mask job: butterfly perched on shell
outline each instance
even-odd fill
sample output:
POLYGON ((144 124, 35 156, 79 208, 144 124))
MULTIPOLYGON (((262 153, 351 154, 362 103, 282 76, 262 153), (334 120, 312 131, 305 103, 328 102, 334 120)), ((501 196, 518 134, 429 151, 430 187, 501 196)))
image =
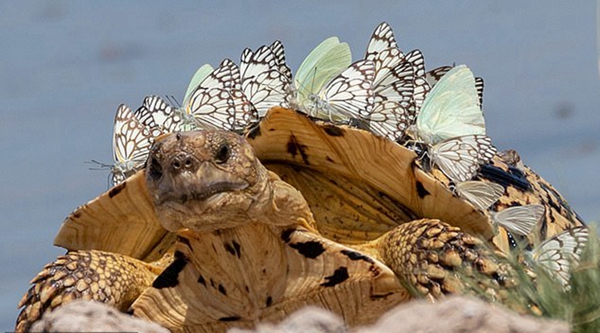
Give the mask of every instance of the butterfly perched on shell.
POLYGON ((240 71, 237 65, 227 58, 221 62, 219 67, 215 69, 203 79, 200 83, 187 97, 184 101, 183 106, 185 112, 183 122, 184 129, 218 129, 236 131, 242 130, 258 121, 258 113, 254 107, 243 93, 240 78, 240 71))
POLYGON ((460 136, 471 135, 485 135, 485 123, 482 111, 479 105, 477 91, 475 87, 475 79, 471 71, 464 64, 453 68, 436 83, 426 97, 416 119, 416 123, 412 129, 418 139, 432 146, 441 141, 460 136))
POLYGON ((439 142, 429 147, 427 152, 432 163, 436 165, 449 179, 455 182, 465 182, 473 178, 479 170, 479 165, 489 162, 496 152, 496 148, 492 144, 490 138, 484 135, 464 135, 439 142))
POLYGON ((278 40, 270 46, 262 46, 254 52, 248 48, 244 50, 241 56, 240 68, 241 78, 241 87, 244 94, 256 109, 259 117, 263 117, 271 107, 278 106, 285 103, 285 97, 290 88, 291 80, 291 72, 285 63, 285 58, 283 46, 278 40))
POLYGON ((484 211, 490 208, 505 192, 505 188, 501 185, 496 183, 480 181, 466 181, 457 183, 454 186, 454 191, 461 197, 465 199, 478 209, 484 211))
POLYGON ((117 185, 136 172, 144 167, 150 148, 155 140, 150 129, 139 121, 136 115, 125 104, 121 104, 118 108, 116 113, 114 122, 113 145, 113 151, 114 163, 111 168, 113 185, 117 185))
POLYGON ((409 109, 412 104, 417 68, 413 62, 406 58, 404 54, 398 47, 391 27, 385 22, 379 25, 372 34, 365 53, 365 59, 373 61, 375 66, 375 75, 373 81, 373 89, 374 101, 373 110, 369 119, 371 131, 378 135, 394 140, 402 137, 411 120, 409 109))
POLYGON ((163 133, 171 133, 177 131, 180 127, 183 120, 182 110, 171 106, 161 98, 159 96, 151 95, 144 98, 142 105, 135 112, 136 117, 146 126, 152 131, 152 135, 155 137, 163 133))
POLYGON ((545 212, 545 207, 540 204, 529 204, 527 205, 510 207, 498 212, 491 212, 492 222, 496 225, 501 225, 509 231, 520 236, 527 236, 535 227, 543 217, 545 212))
POLYGON ((568 229, 557 235, 546 240, 532 250, 530 254, 532 260, 540 265, 552 276, 556 277, 563 286, 568 289, 571 269, 579 263, 582 252, 587 242, 589 235, 589 231, 587 227, 583 226, 580 226, 568 229))
MULTIPOLYGON (((454 67, 452 66, 442 66, 429 71, 425 74, 425 78, 430 87, 432 87, 436 85, 438 81, 454 67)), ((484 86, 484 82, 483 78, 479 77, 475 77, 475 87, 477 91, 478 97, 478 103, 481 108, 483 101, 484 86)))
MULTIPOLYGON (((293 84, 288 94, 288 103, 291 107, 304 112, 314 117, 325 119, 333 118, 338 114, 332 104, 338 103, 341 109, 348 109, 357 110, 353 105, 353 101, 348 99, 357 96, 356 103, 363 104, 365 99, 372 98, 372 90, 365 95, 365 91, 359 85, 365 81, 365 76, 374 71, 374 64, 357 63, 351 64, 351 52, 347 43, 341 43, 337 37, 330 37, 322 42, 303 60, 294 77, 293 84), (331 105, 327 100, 331 100, 331 105)), ((344 117, 335 117, 339 119, 344 117)))

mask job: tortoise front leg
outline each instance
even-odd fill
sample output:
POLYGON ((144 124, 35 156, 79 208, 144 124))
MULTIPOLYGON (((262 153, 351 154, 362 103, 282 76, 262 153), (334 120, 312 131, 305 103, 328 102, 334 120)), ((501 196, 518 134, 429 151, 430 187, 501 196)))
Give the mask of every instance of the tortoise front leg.
POLYGON ((485 246, 482 241, 448 224, 436 219, 422 219, 400 225, 369 244, 372 249, 378 251, 379 258, 399 276, 419 293, 433 299, 437 299, 446 294, 459 294, 470 293, 475 294, 483 292, 491 293, 492 298, 502 298, 502 290, 510 284, 508 269, 507 265, 499 263, 493 250, 485 246), (473 278, 464 279, 465 275, 473 278), (477 281, 474 286, 471 281, 477 281))
POLYGON ((64 304, 76 299, 83 299, 99 301, 113 306, 122 311, 127 310, 130 305, 146 288, 150 286, 157 275, 156 269, 144 262, 133 258, 113 253, 91 250, 93 251, 73 251, 57 258, 54 262, 47 264, 41 272, 29 283, 33 284, 19 303, 18 307, 23 307, 17 319, 15 331, 20 332, 28 331, 33 323, 41 318, 44 313, 64 304))

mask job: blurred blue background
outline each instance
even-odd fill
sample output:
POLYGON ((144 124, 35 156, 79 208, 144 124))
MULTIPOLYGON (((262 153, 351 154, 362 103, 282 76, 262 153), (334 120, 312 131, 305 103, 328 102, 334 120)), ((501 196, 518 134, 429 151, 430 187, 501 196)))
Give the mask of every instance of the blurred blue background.
POLYGON ((391 23, 401 48, 406 51, 418 48, 424 53, 427 68, 464 63, 485 80, 484 107, 489 134, 500 149, 517 148, 525 162, 556 186, 586 221, 600 220, 600 133, 600 89, 598 67, 596 2, 590 1, 555 2, 491 1, 416 2, 392 1, 298 1, 294 4, 265 0, 250 2, 219 1, 213 3, 193 1, 165 2, 132 2, 0 1, 0 181, 0 330, 12 330, 17 313, 16 304, 28 287, 28 281, 46 264, 64 251, 51 245, 62 220, 74 209, 107 189, 107 171, 90 171, 84 162, 93 159, 111 163, 112 122, 117 105, 124 102, 135 110, 148 94, 173 95, 181 100, 191 76, 200 65, 209 63, 216 67, 225 56, 237 61, 244 47, 256 48, 277 39, 284 43, 289 66, 295 71, 303 59, 321 40, 334 35, 350 44, 355 59, 361 58, 372 31, 382 20, 391 23))

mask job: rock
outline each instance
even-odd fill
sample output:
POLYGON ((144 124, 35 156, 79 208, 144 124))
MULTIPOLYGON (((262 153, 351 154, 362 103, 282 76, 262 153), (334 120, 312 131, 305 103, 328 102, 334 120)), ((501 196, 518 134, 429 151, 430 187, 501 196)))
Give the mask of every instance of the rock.
POLYGON ((49 313, 44 314, 41 320, 35 323, 31 328, 31 332, 137 332, 160 333, 169 333, 168 330, 154 323, 148 322, 144 320, 132 317, 102 303, 85 300, 76 300, 65 305, 49 313))
MULTIPOLYGON (((457 296, 432 304, 424 300, 418 300, 403 304, 387 312, 378 322, 371 326, 347 328, 340 317, 328 311, 314 307, 307 307, 292 314, 280 324, 260 324, 255 330, 233 329, 229 330, 230 333, 343 333, 349 332, 358 333, 392 332, 396 333, 421 332, 449 333, 458 332, 464 333, 475 332, 504 333, 512 332, 531 333, 537 332, 556 333, 566 333, 570 331, 567 323, 520 315, 496 305, 489 304, 472 298, 457 296)), ((164 328, 149 322, 129 316, 101 303, 80 300, 72 302, 46 315, 32 327, 32 331, 57 332, 107 332, 111 331, 148 332, 169 332, 164 328)))
POLYGON ((443 332, 448 333, 461 332, 465 333, 474 332, 505 333, 513 332, 528 333, 540 332, 553 333, 566 333, 570 331, 569 327, 565 322, 554 321, 521 315, 496 305, 491 304, 472 298, 458 296, 449 298, 438 303, 432 304, 424 300, 410 302, 399 306, 389 311, 374 325, 357 329, 361 333, 388 332, 400 333, 405 332, 443 332))

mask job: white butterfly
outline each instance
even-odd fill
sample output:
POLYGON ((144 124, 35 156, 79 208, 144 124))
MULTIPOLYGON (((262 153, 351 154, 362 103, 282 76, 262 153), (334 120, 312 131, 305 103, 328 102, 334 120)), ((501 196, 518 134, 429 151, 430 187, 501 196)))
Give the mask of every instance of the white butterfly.
POLYGON ((361 60, 352 64, 345 70, 330 81, 316 93, 310 93, 308 101, 304 105, 304 110, 311 116, 324 119, 328 119, 334 122, 343 122, 352 118, 365 119, 369 119, 372 112, 374 100, 373 98, 372 83, 374 75, 374 65, 372 61, 368 60, 361 60))
POLYGON ((215 129, 230 130, 234 131, 241 130, 258 121, 258 113, 242 92, 239 68, 230 59, 226 59, 196 87, 184 102, 185 116, 182 123, 186 126, 209 129, 215 129))
POLYGON ((415 129, 418 138, 427 144, 432 145, 444 140, 459 136, 479 134, 485 135, 485 124, 482 111, 478 104, 478 98, 473 75, 466 66, 461 65, 452 69, 444 76, 440 80, 427 95, 417 117, 415 129))
POLYGON ((502 226, 511 232, 523 236, 528 235, 542 218, 545 212, 545 207, 540 204, 528 204, 530 205, 518 206, 514 206, 503 210, 499 212, 491 212, 492 222, 496 225, 500 225, 502 226))
POLYGON ((303 110, 303 106, 307 103, 312 92, 319 91, 324 85, 351 65, 351 54, 350 49, 347 43, 340 43, 337 37, 330 37, 319 44, 304 60, 297 71, 292 85, 289 90, 287 100, 288 104, 292 107, 299 110, 303 110))
POLYGON ((284 81, 286 86, 289 90, 289 86, 292 85, 292 73, 291 69, 287 66, 283 44, 277 40, 272 43, 270 47, 275 57, 281 77, 284 81))
POLYGON ((470 202, 475 207, 480 210, 485 211, 498 200, 503 195, 505 190, 503 186, 496 183, 480 181, 466 181, 457 183, 454 188, 457 194, 470 202))
POLYGON ((579 226, 565 231, 545 241, 533 250, 531 254, 534 261, 538 263, 552 275, 557 277, 563 286, 568 287, 572 265, 576 265, 579 263, 581 254, 588 240, 589 234, 587 227, 583 226, 579 226))
POLYGON ((428 154, 435 165, 450 179, 455 182, 464 182, 469 180, 475 176, 479 169, 479 164, 487 163, 496 154, 496 149, 491 143, 491 139, 484 135, 466 135, 444 140, 428 148, 428 154))
MULTIPOLYGON (((426 73, 425 77, 428 83, 432 87, 436 85, 436 84, 441 78, 443 76, 453 68, 453 66, 443 66, 434 69, 426 73)), ((479 99, 478 103, 481 108, 483 101, 484 83, 483 78, 479 77, 475 77, 475 85, 479 99)))
POLYGON ((163 133, 171 133, 177 131, 179 128, 183 119, 182 110, 172 107, 158 96, 152 95, 146 97, 143 102, 141 107, 136 110, 135 114, 142 124, 146 125, 152 132, 155 137, 163 133))
POLYGON ((132 175, 143 167, 148 156, 149 150, 153 143, 154 139, 148 127, 142 124, 127 105, 121 104, 117 110, 114 122, 113 147, 113 156, 115 162, 111 169, 113 185, 118 185, 128 177, 132 175))
POLYGON ((392 28, 385 22, 383 22, 377 26, 372 35, 369 41, 365 55, 365 59, 374 61, 378 56, 380 52, 390 49, 396 49, 402 56, 402 52, 398 48, 397 42, 396 42, 392 28))
MULTIPOLYGON (((280 73, 281 64, 279 63, 282 59, 277 59, 271 46, 262 46, 255 53, 247 48, 242 53, 240 65, 242 91, 256 109, 260 117, 264 116, 270 108, 283 104, 285 100, 285 95, 289 88, 290 83, 285 73, 280 73)), ((278 44, 276 51, 283 50, 281 44, 278 44)), ((284 55, 282 60, 286 61, 284 55)))

